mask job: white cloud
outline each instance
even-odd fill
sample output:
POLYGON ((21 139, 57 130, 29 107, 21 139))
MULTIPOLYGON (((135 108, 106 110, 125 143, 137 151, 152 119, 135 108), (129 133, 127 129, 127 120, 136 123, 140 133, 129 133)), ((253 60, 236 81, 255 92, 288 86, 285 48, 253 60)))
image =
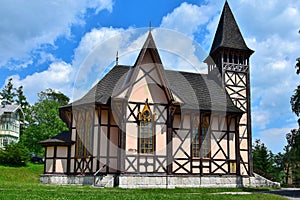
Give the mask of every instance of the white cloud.
POLYGON ((259 134, 255 136, 253 141, 254 143, 255 139, 260 139, 267 147, 270 150, 274 153, 282 152, 285 145, 287 145, 287 142, 285 137, 287 133, 288 133, 295 127, 293 126, 289 127, 287 127, 275 128, 267 129, 258 133, 259 134))
POLYGON ((20 79, 20 76, 16 75, 12 76, 13 80, 13 84, 17 87, 21 85, 23 86, 25 95, 26 95, 27 99, 30 103, 34 103, 36 101, 38 93, 45 90, 45 89, 50 88, 58 90, 62 92, 68 96, 71 96, 71 90, 70 90, 72 82, 71 76, 72 72, 72 68, 71 65, 66 63, 62 61, 57 61, 50 64, 50 65, 48 69, 42 72, 38 72, 28 76, 24 79, 20 79))
POLYGON ((125 31, 124 29, 113 28, 111 27, 109 28, 105 27, 98 29, 93 29, 89 32, 84 35, 81 40, 78 46, 75 50, 74 58, 73 62, 73 66, 78 69, 78 68, 82 67, 83 64, 87 65, 86 61, 89 62, 88 66, 96 64, 101 67, 106 67, 115 57, 117 51, 120 45, 119 43, 124 39, 121 37, 121 33, 125 31), (96 51, 101 54, 105 53, 105 56, 93 55, 96 51), (100 49, 100 47, 104 47, 104 49, 100 49), (107 61, 103 61, 104 58, 107 61), (95 56, 92 58, 90 57, 95 56), (86 59, 89 58, 89 60, 86 59))
POLYGON ((261 110, 259 105, 258 107, 254 107, 252 110, 252 121, 253 127, 259 127, 259 129, 265 129, 270 122, 270 114, 269 112, 265 110, 261 110))
MULTIPOLYGON (((298 55, 297 48, 297 44, 293 39, 287 38, 282 38, 277 35, 273 35, 267 39, 259 41, 258 39, 254 38, 247 40, 249 45, 255 50, 255 52, 251 60, 252 102, 257 102, 253 111, 257 110, 260 114, 264 113, 264 120, 260 119, 261 115, 259 114, 253 116, 254 124, 263 129, 273 124, 277 119, 282 119, 282 123, 284 123, 284 118, 291 118, 292 115, 289 102, 293 91, 300 82, 300 77, 296 75, 294 67, 295 63, 295 59, 298 55)), ((279 124, 275 125, 279 127, 279 124)), ((298 40, 300 43, 300 38, 298 40)))
MULTIPOLYGON (((48 44, 53 45, 56 39, 60 36, 70 36, 70 27, 75 24, 83 24, 84 22, 82 18, 87 9, 95 9, 95 12, 105 9, 112 11, 112 0, 83 1, 63 0, 42 1, 36 0, 19 1, 11 0, 5 0, 1 2, 0 15, 1 20, 0 23, 0 49, 3 49, 0 53, 0 66, 6 66, 8 62, 14 60, 27 62, 30 58, 30 52, 40 47, 44 44, 48 44)), ((10 65, 14 63, 15 67, 20 67, 18 63, 10 62, 10 65)))
POLYGON ((199 31, 199 27, 209 22, 211 16, 215 14, 217 10, 216 9, 217 3, 208 2, 208 4, 199 6, 197 5, 189 4, 185 2, 180 5, 180 6, 176 8, 170 13, 163 17, 161 24, 161 27, 179 31, 180 32, 185 34, 188 36, 193 38, 193 34, 194 34, 199 31))

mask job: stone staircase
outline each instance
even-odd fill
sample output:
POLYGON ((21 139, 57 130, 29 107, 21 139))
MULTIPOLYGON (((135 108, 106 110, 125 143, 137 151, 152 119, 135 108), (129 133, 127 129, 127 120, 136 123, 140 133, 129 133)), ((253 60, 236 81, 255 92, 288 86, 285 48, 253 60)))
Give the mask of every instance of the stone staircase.
POLYGON ((108 175, 95 176, 94 178, 94 182, 93 187, 102 188, 111 188, 115 186, 115 175, 108 174, 108 175))

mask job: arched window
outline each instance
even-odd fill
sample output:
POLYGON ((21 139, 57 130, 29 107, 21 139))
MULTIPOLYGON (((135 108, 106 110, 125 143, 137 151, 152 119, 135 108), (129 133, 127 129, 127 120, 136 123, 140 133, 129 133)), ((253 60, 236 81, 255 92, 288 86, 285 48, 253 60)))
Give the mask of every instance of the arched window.
POLYGON ((138 115, 139 121, 139 142, 138 140, 139 146, 138 152, 141 153, 153 153, 154 151, 154 143, 153 124, 153 116, 148 103, 148 100, 146 100, 146 103, 144 107, 142 112, 139 112, 139 117, 138 115))

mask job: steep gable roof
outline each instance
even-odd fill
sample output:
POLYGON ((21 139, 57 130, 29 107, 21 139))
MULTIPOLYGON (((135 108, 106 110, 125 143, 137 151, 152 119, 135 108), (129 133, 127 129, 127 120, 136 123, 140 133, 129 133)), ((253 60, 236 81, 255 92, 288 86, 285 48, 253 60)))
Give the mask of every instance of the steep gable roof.
POLYGON ((254 51, 248 48, 241 33, 236 21, 227 1, 226 1, 224 6, 223 9, 217 29, 213 42, 210 53, 211 54, 217 50, 219 48, 229 48, 236 49, 248 52, 251 55, 254 51))
MULTIPOLYGON (((125 80, 122 85, 124 86, 120 88, 119 87, 119 91, 115 93, 122 93, 126 89, 126 93, 125 98, 129 98, 130 93, 131 94, 134 84, 136 81, 139 72, 143 65, 151 63, 152 64, 153 64, 160 78, 159 84, 160 84, 165 92, 167 99, 172 101, 173 100, 173 96, 170 90, 169 89, 169 85, 168 81, 165 76, 166 76, 165 73, 160 56, 152 35, 151 31, 149 31, 148 35, 144 44, 139 54, 135 63, 131 68, 125 80), (149 59, 150 56, 150 61, 149 59)), ((114 94, 114 96, 118 96, 118 94, 114 94)))

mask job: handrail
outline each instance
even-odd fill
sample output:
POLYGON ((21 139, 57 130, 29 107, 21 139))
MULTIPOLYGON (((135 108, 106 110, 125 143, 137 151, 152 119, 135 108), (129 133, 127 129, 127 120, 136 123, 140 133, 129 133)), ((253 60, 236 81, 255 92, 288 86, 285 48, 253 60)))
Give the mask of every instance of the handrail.
POLYGON ((106 164, 104 164, 101 168, 94 173, 93 176, 96 176, 100 171, 106 167, 106 164))
MULTIPOLYGON (((105 164, 100 168, 93 174, 94 178, 94 187, 96 184, 96 177, 99 172, 106 167, 107 167, 107 164, 105 164)), ((108 161, 108 163, 109 163, 109 162, 108 161)))

